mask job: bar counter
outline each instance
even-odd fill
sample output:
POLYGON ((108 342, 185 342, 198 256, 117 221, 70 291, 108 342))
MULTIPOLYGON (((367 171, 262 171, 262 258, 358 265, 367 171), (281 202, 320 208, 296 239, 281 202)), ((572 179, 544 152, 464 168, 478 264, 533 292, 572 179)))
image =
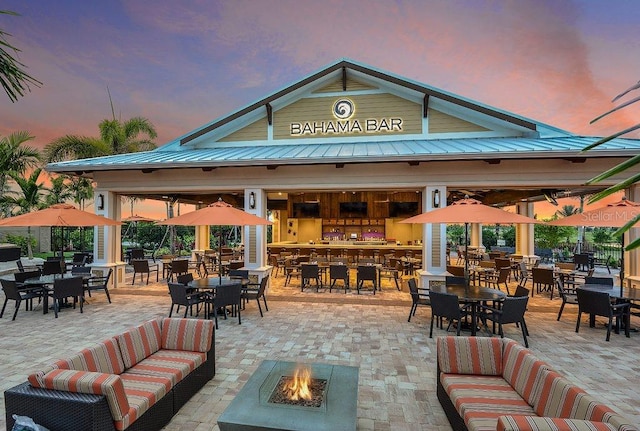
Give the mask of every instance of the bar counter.
POLYGON ((352 249, 364 249, 397 250, 410 250, 420 252, 423 250, 422 245, 400 245, 383 243, 379 241, 335 241, 333 242, 323 241, 319 243, 294 243, 286 242, 270 243, 266 246, 269 248, 290 249, 314 249, 318 250, 323 249, 341 249, 345 250, 352 249))

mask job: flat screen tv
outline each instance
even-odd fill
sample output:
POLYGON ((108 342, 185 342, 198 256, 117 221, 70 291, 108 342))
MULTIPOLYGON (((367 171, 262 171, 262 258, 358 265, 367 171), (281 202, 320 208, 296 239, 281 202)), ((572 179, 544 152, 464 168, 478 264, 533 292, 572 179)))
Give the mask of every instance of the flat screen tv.
POLYGON ((352 218, 367 217, 367 202, 342 202, 339 204, 340 218, 352 218))
POLYGON ((419 208, 418 202, 389 202, 389 216, 393 218, 400 217, 409 217, 418 214, 419 208))
POLYGON ((320 207, 319 203, 293 203, 293 218, 320 218, 320 207))

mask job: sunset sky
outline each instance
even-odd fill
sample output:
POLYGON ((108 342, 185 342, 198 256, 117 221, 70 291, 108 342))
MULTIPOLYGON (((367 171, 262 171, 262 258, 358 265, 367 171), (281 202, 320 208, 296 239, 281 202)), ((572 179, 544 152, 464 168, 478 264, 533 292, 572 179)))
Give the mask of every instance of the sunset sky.
POLYGON ((345 57, 582 135, 604 135, 638 121, 640 114, 638 107, 591 126, 588 121, 612 107, 611 98, 640 79, 640 7, 635 0, 534 0, 528 1, 470 0, 408 1, 358 0, 349 1, 265 0, 242 1, 172 0, 87 1, 83 0, 5 0, 1 8, 21 13, 20 17, 0 15, 0 29, 12 34, 8 41, 22 50, 19 59, 28 66, 28 72, 44 84, 14 103, 0 94, 0 137, 24 129, 37 137, 32 143, 40 147, 65 134, 98 136, 98 122, 111 116, 107 87, 111 92, 117 116, 124 120, 136 116, 146 117, 157 127, 159 145, 286 86, 340 58, 345 57))

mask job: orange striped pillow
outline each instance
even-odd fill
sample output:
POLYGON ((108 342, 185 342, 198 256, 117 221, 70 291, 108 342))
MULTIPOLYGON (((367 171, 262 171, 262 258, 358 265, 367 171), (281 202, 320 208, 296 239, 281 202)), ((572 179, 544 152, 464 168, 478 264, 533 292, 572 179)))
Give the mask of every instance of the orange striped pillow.
POLYGON ((511 341, 506 344, 504 353, 503 366, 503 377, 529 405, 533 406, 537 397, 539 396, 540 386, 542 382, 543 370, 548 370, 549 366, 545 363, 537 358, 527 349, 515 341, 511 341))
POLYGON ((121 420, 129 411, 130 407, 125 392, 123 383, 120 377, 112 374, 71 370, 57 369, 51 371, 44 376, 44 388, 71 392, 102 395, 106 397, 110 410, 114 420, 121 420))
POLYGON ((111 338, 90 348, 84 349, 79 353, 70 357, 56 361, 54 364, 57 368, 85 371, 118 374, 124 372, 124 367, 123 360, 116 338, 111 338))
POLYGON ((148 357, 160 349, 161 339, 160 319, 154 319, 146 322, 139 326, 132 328, 117 336, 117 340, 120 348, 124 365, 127 369, 133 366, 142 360, 148 357))
POLYGON ((437 338, 437 359, 442 372, 450 374, 502 375, 502 348, 503 344, 502 340, 498 338, 478 337, 463 337, 443 336, 437 338))
POLYGON ((189 319, 179 318, 164 318, 162 324, 162 348, 170 350, 180 350, 202 352, 208 352, 211 347, 213 334, 214 324, 212 320, 189 319))
POLYGON ((546 417, 567 418, 571 418, 575 406, 580 402, 580 398, 585 394, 585 391, 576 386, 554 371, 545 369, 542 373, 542 383, 540 389, 540 394, 535 401, 533 406, 535 411, 538 416, 546 417))

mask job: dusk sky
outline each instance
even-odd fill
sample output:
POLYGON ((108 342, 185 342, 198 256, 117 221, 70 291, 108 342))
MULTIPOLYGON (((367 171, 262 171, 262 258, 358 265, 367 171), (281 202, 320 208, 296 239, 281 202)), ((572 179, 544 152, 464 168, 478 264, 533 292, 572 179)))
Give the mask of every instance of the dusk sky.
POLYGON ((18 17, 0 14, 0 28, 11 34, 10 42, 22 50, 18 59, 28 66, 28 73, 44 83, 14 103, 0 94, 0 136, 24 129, 37 137, 33 144, 40 147, 65 134, 98 136, 98 122, 111 116, 107 88, 111 91, 117 117, 125 120, 134 116, 145 116, 158 128, 158 146, 292 83, 344 57, 582 135, 604 135, 640 120, 640 109, 636 108, 591 126, 588 121, 612 107, 611 98, 640 79, 640 5, 634 0, 562 0, 502 1, 496 0, 384 1, 380 0, 324 1, 291 0, 173 1, 4 0, 2 8, 22 14, 18 17))

